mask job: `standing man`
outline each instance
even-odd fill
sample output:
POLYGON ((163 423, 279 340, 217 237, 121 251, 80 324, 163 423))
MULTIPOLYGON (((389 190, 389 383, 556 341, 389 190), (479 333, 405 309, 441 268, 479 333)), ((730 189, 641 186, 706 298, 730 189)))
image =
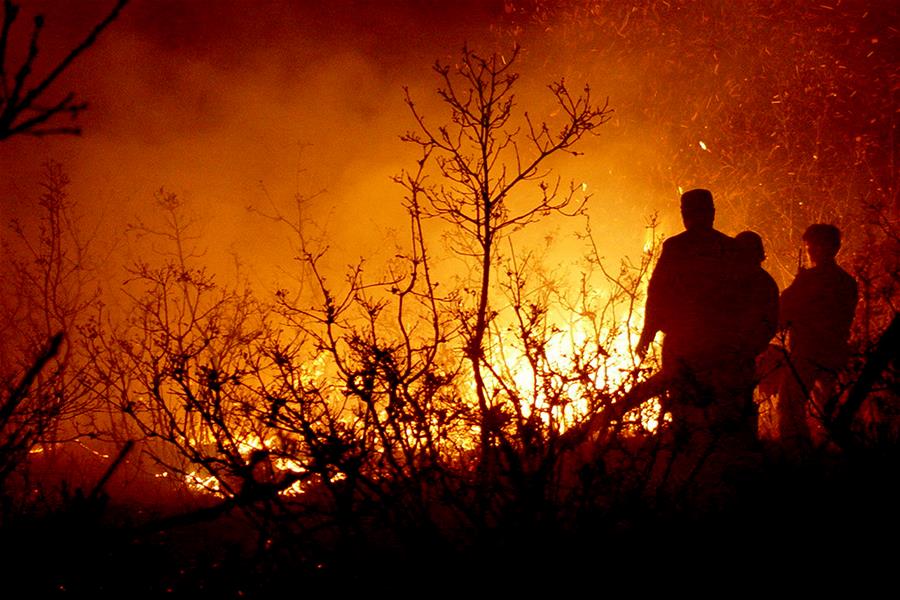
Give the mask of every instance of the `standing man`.
POLYGON ((664 468, 659 485, 677 495, 695 493, 699 499, 730 493, 723 475, 754 451, 756 422, 754 404, 742 392, 739 329, 736 320, 741 308, 740 274, 737 244, 733 238, 713 228, 715 210, 711 191, 695 188, 681 195, 681 213, 685 231, 666 240, 649 283, 644 327, 636 350, 642 357, 658 332, 663 332, 661 379, 666 390, 664 409, 672 416, 667 455, 670 467, 664 468))
POLYGON ((813 266, 807 269, 801 269, 792 284, 782 292, 780 304, 780 324, 789 334, 789 365, 784 372, 777 405, 779 435, 784 444, 794 450, 805 451, 826 441, 823 420, 826 404, 833 394, 838 371, 845 366, 849 357, 848 340, 858 298, 858 289, 854 278, 836 263, 836 256, 841 245, 841 235, 838 228, 829 224, 815 224, 808 227, 802 236, 808 257, 813 266))
POLYGON ((674 421, 681 415, 682 409, 689 413, 697 412, 692 408, 713 406, 724 362, 734 349, 735 331, 734 316, 737 310, 736 267, 738 254, 735 240, 713 228, 715 212, 712 194, 708 189, 692 189, 681 195, 681 212, 685 231, 666 240, 649 284, 644 326, 636 351, 642 357, 658 332, 665 333, 662 348, 662 370, 674 395, 671 408, 674 421))

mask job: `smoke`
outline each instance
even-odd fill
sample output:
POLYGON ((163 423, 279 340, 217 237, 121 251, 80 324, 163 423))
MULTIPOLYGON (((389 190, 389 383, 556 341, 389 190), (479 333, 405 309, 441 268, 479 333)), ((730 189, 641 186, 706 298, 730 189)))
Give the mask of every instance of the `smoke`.
MULTIPOLYGON (((83 138, 14 139, 0 149, 3 167, 0 188, 8 216, 21 216, 21 208, 35 205, 42 162, 51 159, 62 162, 72 179, 71 195, 114 236, 137 218, 152 222, 154 192, 162 186, 187 200, 204 231, 205 258, 217 269, 227 268, 233 254, 239 255, 263 286, 274 286, 281 265, 291 266, 289 233, 246 211, 252 205, 271 214, 274 205, 288 212, 297 193, 309 196, 324 190, 308 207, 308 217, 324 224, 339 264, 367 251, 402 219, 401 189, 389 180, 417 157, 398 138, 412 124, 402 98, 402 87, 409 84, 425 102, 433 93, 431 66, 435 59, 456 54, 465 40, 486 35, 493 7, 479 2, 417 4, 352 2, 217 2, 214 6, 192 2, 144 2, 137 0, 58 84, 58 93, 73 88, 92 105, 81 121, 83 138)), ((47 65, 91 27, 107 3, 97 1, 80 12, 55 3, 25 6, 25 13, 45 12, 48 24, 47 65)), ((145 248, 120 246, 121 254, 135 255, 145 248)))
MULTIPOLYGON (((36 201, 41 162, 52 159, 62 162, 73 180, 71 194, 115 242, 122 262, 147 250, 121 241, 125 223, 152 218, 154 192, 163 187, 187 199, 204 231, 205 260, 218 270, 229 269, 236 254, 261 287, 274 288, 291 268, 293 251, 289 232, 245 209, 290 211, 296 195, 314 196, 304 214, 324 227, 336 269, 374 251, 391 253, 384 241, 403 228, 402 191, 389 178, 415 163, 416 151, 398 140, 414 124, 401 96, 406 84, 423 112, 438 122, 445 114, 435 96, 434 60, 453 61, 464 42, 487 53, 522 44, 518 107, 541 119, 554 117, 546 83, 564 76, 575 92, 589 82, 595 99, 608 97, 614 118, 578 149, 585 155, 553 162, 563 179, 587 184, 593 227, 609 260, 640 253, 650 216, 659 213, 662 233, 678 232, 677 189, 709 186, 717 197, 719 225, 730 234, 749 227, 776 235, 762 208, 789 189, 801 200, 829 183, 842 165, 808 167, 807 163, 840 154, 840 141, 874 137, 871 153, 885 146, 874 132, 884 124, 884 107, 866 107, 863 99, 877 94, 896 110, 896 66, 889 81, 883 81, 884 54, 896 46, 895 9, 867 9, 864 3, 821 3, 816 8, 789 3, 653 2, 370 2, 203 2, 136 0, 55 87, 58 94, 73 88, 92 105, 82 118, 83 138, 14 139, 0 145, 0 186, 5 216, 23 216, 36 201), (790 133, 800 122, 819 133, 790 133), (866 93, 862 82, 881 89, 866 93), (809 170, 803 180, 796 165, 809 170)), ((78 7, 47 1, 26 3, 25 13, 46 12, 48 26, 42 53, 44 68, 80 38, 112 4, 96 0, 78 7)), ((556 231, 563 259, 578 251, 568 222, 548 225, 556 231)), ((800 230, 816 213, 798 209, 789 226, 800 230)))

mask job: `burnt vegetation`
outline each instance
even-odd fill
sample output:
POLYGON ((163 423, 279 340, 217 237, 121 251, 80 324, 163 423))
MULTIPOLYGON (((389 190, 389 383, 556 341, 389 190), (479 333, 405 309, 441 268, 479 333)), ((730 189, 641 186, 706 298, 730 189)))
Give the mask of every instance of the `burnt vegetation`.
MULTIPOLYGON (((517 96, 519 51, 482 55, 465 47, 454 63, 433 66, 444 114, 428 113, 407 90, 411 129, 402 136, 421 156, 394 178, 406 212, 406 235, 384 270, 359 263, 336 275, 325 267, 328 249, 303 211, 309 199, 298 195, 293 213, 257 211, 294 236, 298 275, 270 297, 262 295, 240 276, 227 280, 206 267, 197 221, 188 203, 163 188, 155 197, 155 210, 129 228, 129 238, 154 249, 121 276, 124 309, 108 309, 92 272, 98 253, 83 232, 62 166, 47 164, 36 230, 14 222, 4 234, 0 412, 0 532, 5 537, 3 564, 46 591, 162 591, 264 594, 300 583, 388 587, 453 577, 521 581, 533 568, 625 574, 674 570, 686 562, 685 548, 705 564, 728 565, 719 548, 748 559, 762 543, 779 559, 787 539, 810 561, 821 557, 823 541, 866 549, 872 527, 893 535, 900 392, 897 386, 900 253, 893 142, 887 147, 874 129, 856 138, 857 152, 842 162, 828 123, 816 123, 817 139, 796 139, 799 117, 776 105, 762 119, 774 133, 747 143, 772 144, 802 176, 769 182, 773 239, 770 255, 792 258, 797 228, 815 216, 792 203, 795 197, 818 196, 817 214, 847 209, 846 198, 866 188, 860 214, 842 216, 865 242, 844 250, 864 295, 853 338, 855 360, 844 373, 825 423, 831 443, 801 463, 761 453, 757 466, 714 486, 693 475, 668 486, 674 449, 665 445, 666 409, 631 392, 657 368, 653 358, 639 359, 632 349, 659 240, 655 234, 640 257, 611 267, 599 252, 580 183, 564 181, 553 169, 553 158, 578 154, 586 139, 602 133, 613 112, 594 90, 559 79, 546 89, 555 109, 547 122, 530 114, 517 96), (516 237, 560 217, 577 229, 585 251, 574 283, 516 237), (464 268, 448 276, 447 255, 464 268)), ((35 104, 56 76, 25 91, 41 27, 36 21, 33 48, 5 91, 0 109, 0 140, 15 134, 76 133, 71 127, 44 125, 58 115, 83 110, 71 94, 46 109, 35 104)), ((626 27, 665 28, 667 21, 646 7, 625 17, 603 2, 570 3, 574 16, 621 35, 626 27)), ((673 157, 673 167, 745 188, 739 176, 760 176, 757 147, 712 170, 689 153, 673 157)), ((798 69, 774 75, 787 94, 816 85, 798 69)), ((716 129, 723 138, 759 130, 728 112, 716 129)), ((57 69, 62 71, 116 17, 121 3, 57 69)), ((527 13, 539 22, 560 16, 537 2, 527 13)), ((8 0, 0 50, 18 11, 8 0)), ((896 67, 883 66, 889 80, 896 100, 896 67)), ((655 99, 646 110, 676 101, 655 99)))

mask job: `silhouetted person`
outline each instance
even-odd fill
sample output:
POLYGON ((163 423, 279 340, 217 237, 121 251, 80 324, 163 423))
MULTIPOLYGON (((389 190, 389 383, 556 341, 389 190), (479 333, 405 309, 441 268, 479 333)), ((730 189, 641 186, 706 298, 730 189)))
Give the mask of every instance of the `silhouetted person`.
MULTIPOLYGON (((754 411, 753 392, 760 379, 757 372, 757 360, 767 349, 777 330, 779 314, 779 289, 773 278, 761 266, 766 257, 761 237, 753 231, 744 231, 735 236, 738 260, 737 271, 738 280, 735 322, 735 345, 736 349, 734 370, 739 393, 748 409, 748 419, 755 419, 754 411)), ((769 404, 762 407, 766 414, 759 416, 761 420, 770 421, 769 404)))
POLYGON ((734 239, 713 228, 715 212, 712 195, 708 190, 696 189, 685 192, 681 198, 681 210, 685 231, 666 240, 649 283, 644 327, 636 350, 642 357, 658 331, 663 332, 662 367, 676 393, 672 403, 673 419, 678 418, 680 405, 711 406, 724 355, 733 352, 734 336, 736 263, 737 247, 734 239))
POLYGON ((737 242, 713 228, 715 213, 712 195, 708 190, 696 189, 684 193, 681 198, 681 210, 685 231, 666 240, 649 284, 644 327, 636 350, 642 357, 658 331, 663 332, 661 377, 667 390, 665 408, 671 415, 671 455, 660 485, 679 495, 689 488, 708 498, 723 490, 721 479, 733 457, 745 456, 755 442, 755 407, 746 393, 746 371, 739 358, 742 354, 737 322, 740 314, 740 274, 737 242))
POLYGON ((735 328, 743 351, 755 358, 765 350, 777 331, 779 315, 779 289, 771 275, 761 266, 766 257, 762 240, 756 232, 744 231, 735 236, 738 260, 738 311, 735 328))
POLYGON ((857 284, 852 276, 838 266, 835 259, 841 245, 841 236, 838 228, 829 224, 815 224, 808 227, 803 236, 807 254, 813 266, 807 269, 801 268, 793 282, 781 295, 780 308, 780 324, 788 331, 789 353, 789 365, 784 371, 778 397, 778 425, 780 438, 790 448, 805 450, 824 441, 822 421, 825 404, 833 395, 837 372, 845 366, 849 355, 848 340, 858 298, 857 284))

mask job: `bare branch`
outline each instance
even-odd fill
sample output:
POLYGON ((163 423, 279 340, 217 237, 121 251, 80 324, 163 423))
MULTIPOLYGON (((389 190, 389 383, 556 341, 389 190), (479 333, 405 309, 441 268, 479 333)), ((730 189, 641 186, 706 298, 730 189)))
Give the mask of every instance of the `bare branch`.
POLYGON ((10 0, 4 0, 4 18, 0 36, 0 88, 2 92, 0 99, 0 141, 21 134, 38 136, 57 135, 79 135, 81 130, 76 127, 52 127, 40 129, 39 127, 57 115, 67 113, 74 119, 88 107, 85 102, 76 102, 76 94, 72 91, 46 109, 37 104, 50 87, 71 65, 75 59, 94 44, 100 35, 118 16, 129 0, 118 0, 113 8, 91 31, 88 35, 61 60, 37 83, 26 91, 27 80, 32 73, 39 50, 39 38, 44 25, 43 15, 36 16, 26 56, 16 72, 11 87, 8 80, 5 61, 8 47, 10 30, 21 8, 10 0))

